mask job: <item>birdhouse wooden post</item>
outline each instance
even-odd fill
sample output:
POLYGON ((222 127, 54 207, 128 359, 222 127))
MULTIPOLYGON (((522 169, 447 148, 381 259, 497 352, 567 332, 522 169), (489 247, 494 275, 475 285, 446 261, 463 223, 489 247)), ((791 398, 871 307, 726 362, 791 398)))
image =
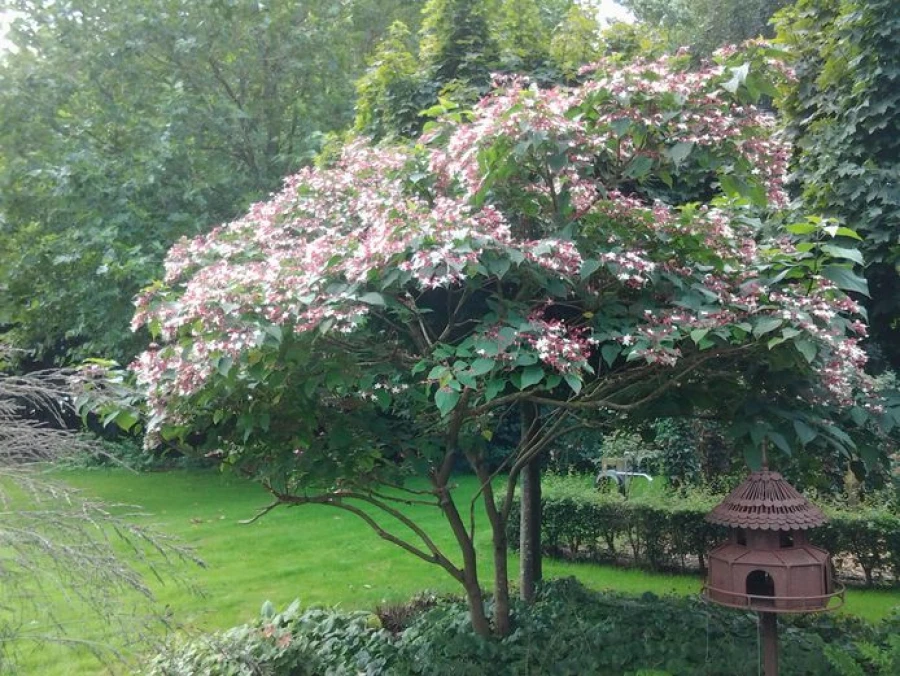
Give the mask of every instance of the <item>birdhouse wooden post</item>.
POLYGON ((706 516, 707 521, 730 528, 730 540, 708 552, 708 578, 703 590, 705 598, 720 605, 758 612, 762 639, 765 676, 778 676, 777 613, 816 612, 834 610, 843 604, 844 587, 835 588, 829 552, 808 543, 807 531, 825 523, 827 518, 777 473, 768 469, 764 457, 763 468, 753 473, 706 516))

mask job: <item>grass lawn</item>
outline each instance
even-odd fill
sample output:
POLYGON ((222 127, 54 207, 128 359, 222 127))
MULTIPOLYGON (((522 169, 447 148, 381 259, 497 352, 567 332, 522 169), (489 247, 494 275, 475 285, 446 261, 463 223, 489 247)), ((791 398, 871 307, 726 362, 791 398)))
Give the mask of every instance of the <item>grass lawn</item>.
MULTIPOLYGON (((256 616, 263 601, 270 600, 279 608, 298 597, 304 605, 338 605, 348 609, 371 608, 380 603, 404 601, 419 590, 461 591, 443 570, 412 557, 379 537, 354 516, 325 506, 280 507, 251 525, 239 524, 269 502, 262 488, 231 476, 210 472, 176 472, 161 474, 131 474, 120 470, 67 472, 60 478, 110 503, 140 504, 149 515, 145 520, 193 545, 208 568, 190 571, 191 578, 203 591, 202 597, 177 584, 153 585, 158 598, 189 631, 226 628, 256 616)), ((545 560, 545 575, 552 577, 575 575, 590 587, 628 592, 685 595, 699 592, 700 578, 545 560)), ((101 669, 88 653, 43 649, 27 658, 22 673, 52 676, 102 673, 101 669)), ((894 605, 900 605, 900 591, 853 590, 848 593, 845 611, 875 621, 885 616, 894 605)), ((416 505, 417 520, 452 554, 452 538, 438 510, 416 505)), ((490 586, 491 574, 489 533, 482 515, 477 536, 483 586, 490 586)), ((473 477, 459 478, 458 500, 466 506, 476 487, 473 477)), ((512 575, 517 569, 517 559, 510 564, 512 575)))

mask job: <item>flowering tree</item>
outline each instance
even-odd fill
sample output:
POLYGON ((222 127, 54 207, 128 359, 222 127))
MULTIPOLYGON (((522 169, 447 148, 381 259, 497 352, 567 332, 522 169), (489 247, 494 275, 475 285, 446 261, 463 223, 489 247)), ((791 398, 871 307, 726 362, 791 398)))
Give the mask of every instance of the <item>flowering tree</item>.
POLYGON ((778 214, 786 202, 781 182, 788 150, 772 133, 772 120, 748 101, 764 81, 748 66, 712 66, 691 73, 663 60, 614 69, 599 63, 580 87, 541 89, 510 81, 468 113, 450 112, 413 145, 374 146, 362 139, 348 145, 332 166, 308 169, 287 179, 284 190, 237 221, 176 245, 168 255, 165 278, 140 296, 134 326, 147 325, 157 341, 133 366, 148 395, 147 443, 202 431, 229 464, 259 479, 279 504, 324 504, 356 514, 392 543, 444 569, 465 587, 476 631, 489 634, 473 542, 475 500, 483 500, 494 545, 494 632, 509 631, 506 523, 522 469, 563 436, 586 426, 614 426, 631 417, 701 413, 730 421, 735 438, 750 450, 766 439, 782 450, 831 446, 849 454, 859 449, 850 433, 870 444, 885 413, 865 376, 858 308, 841 287, 861 288, 850 266, 857 253, 827 241, 839 232, 813 219, 797 221, 778 214), (459 547, 456 557, 445 552, 397 503, 426 504, 442 511, 459 547), (494 429, 515 411, 524 412, 522 441, 493 473, 483 460, 494 429), (455 501, 450 472, 463 457, 482 480, 479 494, 469 506, 455 501), (410 475, 427 476, 429 487, 403 485, 410 475))

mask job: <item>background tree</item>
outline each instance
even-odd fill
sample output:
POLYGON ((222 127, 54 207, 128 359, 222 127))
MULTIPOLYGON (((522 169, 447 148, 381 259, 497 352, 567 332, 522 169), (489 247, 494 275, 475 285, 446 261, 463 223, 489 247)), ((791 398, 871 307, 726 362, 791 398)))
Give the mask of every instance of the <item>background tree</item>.
POLYGON ((839 2, 828 0, 804 0, 778 16, 778 40, 788 48, 796 79, 779 105, 794 143, 794 187, 807 207, 855 228, 864 236, 865 272, 873 298, 866 302, 880 363, 900 370, 900 277, 897 266, 900 262, 900 187, 897 182, 900 163, 900 90, 896 85, 900 72, 900 6, 888 0, 868 2, 839 2))
POLYGON ((585 427, 613 430, 624 422, 698 413, 723 419, 735 443, 750 455, 765 440, 788 454, 795 448, 877 456, 879 424, 892 421, 897 410, 884 408, 863 369, 858 306, 839 289, 861 284, 827 237, 853 234, 808 221, 781 221, 786 147, 771 135, 772 120, 751 104, 758 75, 742 64, 690 72, 664 60, 621 67, 601 64, 594 79, 575 89, 510 86, 483 100, 469 115, 450 115, 416 143, 374 146, 364 140, 349 144, 332 166, 306 170, 288 180, 284 191, 237 221, 171 249, 164 279, 141 296, 135 326, 147 325, 158 342, 137 362, 137 377, 149 395, 147 442, 199 433, 234 468, 261 481, 278 504, 323 504, 358 515, 383 538, 444 569, 465 588, 474 628, 483 635, 510 631, 506 528, 520 472, 558 440, 585 427), (482 500, 494 546, 493 621, 486 616, 475 542, 477 500, 482 500), (428 505, 442 512, 459 548, 455 556, 443 551, 419 525, 394 507, 396 502, 428 505), (529 406, 518 445, 493 472, 484 461, 494 430, 529 406), (463 457, 481 480, 481 492, 466 506, 455 502, 451 470, 463 457), (425 475, 429 488, 408 488, 404 478, 425 475))
POLYGON ((413 138, 419 134, 431 115, 449 105, 468 108, 489 91, 492 73, 526 75, 544 84, 572 76, 577 69, 597 54, 597 17, 573 0, 493 0, 486 2, 471 0, 430 0, 425 4, 418 46, 412 42, 411 34, 398 25, 378 49, 365 76, 358 83, 356 130, 377 139, 394 136, 413 138))
POLYGON ((596 18, 587 8, 580 4, 575 3, 568 10, 564 16, 554 29, 549 48, 549 56, 565 77, 574 77, 582 66, 596 60, 600 55, 597 43, 598 37, 598 26, 596 18))
POLYGON ((356 129, 375 138, 382 138, 395 134, 408 137, 414 136, 421 127, 421 112, 434 104, 434 93, 431 87, 425 87, 418 71, 418 62, 413 53, 416 49, 415 42, 406 24, 396 21, 390 28, 386 37, 377 47, 366 72, 357 83, 356 117, 355 122, 356 129))
POLYGON ((412 0, 225 2, 218 0, 129 0, 112 4, 98 1, 3 0, 0 9, 19 12, 9 37, 19 50, 4 54, 0 66, 0 227, 5 244, 0 255, 0 326, 9 342, 35 352, 36 359, 64 361, 98 354, 128 361, 146 341, 126 331, 133 293, 159 275, 164 252, 179 236, 203 233, 209 224, 234 218, 251 202, 279 188, 282 178, 312 159, 325 132, 344 128, 352 119, 353 81, 363 69, 366 57, 395 17, 416 25, 420 5, 412 0))
POLYGON ((439 83, 438 87, 456 80, 463 81, 476 88, 485 89, 489 83, 491 69, 496 66, 499 54, 496 41, 489 28, 489 12, 495 9, 494 3, 477 2, 472 0, 429 0, 424 7, 420 43, 420 58, 424 67, 433 71, 433 78, 439 83))
POLYGON ((622 0, 621 4, 631 10, 640 22, 662 30, 667 36, 671 49, 683 46, 690 47, 702 56, 707 56, 723 45, 740 43, 756 37, 773 37, 771 19, 778 10, 790 4, 792 0, 622 0))

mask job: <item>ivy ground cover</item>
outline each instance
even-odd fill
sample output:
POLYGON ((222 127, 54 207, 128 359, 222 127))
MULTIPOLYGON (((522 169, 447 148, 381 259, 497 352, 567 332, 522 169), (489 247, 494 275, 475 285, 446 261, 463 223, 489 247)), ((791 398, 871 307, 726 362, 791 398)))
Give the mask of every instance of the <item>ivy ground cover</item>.
MULTIPOLYGON (((230 627, 257 617, 260 605, 267 599, 281 607, 298 597, 304 605, 338 605, 345 609, 371 609, 383 602, 401 602, 423 589, 457 593, 455 583, 435 569, 381 540, 358 520, 311 504, 300 509, 280 508, 251 525, 240 524, 268 502, 261 487, 218 473, 179 472, 134 475, 120 471, 81 471, 64 474, 64 479, 112 503, 140 503, 149 515, 145 519, 194 544, 208 567, 188 572, 205 594, 201 597, 177 585, 154 586, 160 603, 169 606, 185 631, 197 632, 230 627)), ((594 565, 544 561, 547 577, 576 576, 589 587, 639 594, 649 590, 657 594, 691 595, 699 592, 700 578, 649 573, 594 565)), ((49 676, 96 674, 99 666, 90 653, 59 650, 27 656, 21 673, 40 673, 49 676)), ((893 605, 900 605, 900 592, 852 590, 848 595, 847 612, 875 621, 887 615, 893 605)), ((462 497, 473 495, 477 483, 473 476, 457 477, 462 497)), ((418 521, 433 519, 438 533, 442 517, 436 509, 431 517, 427 508, 415 506, 418 521)), ((476 536, 477 547, 486 554, 490 547, 490 531, 485 525, 476 536)), ((511 559, 511 570, 519 564, 511 559)))

